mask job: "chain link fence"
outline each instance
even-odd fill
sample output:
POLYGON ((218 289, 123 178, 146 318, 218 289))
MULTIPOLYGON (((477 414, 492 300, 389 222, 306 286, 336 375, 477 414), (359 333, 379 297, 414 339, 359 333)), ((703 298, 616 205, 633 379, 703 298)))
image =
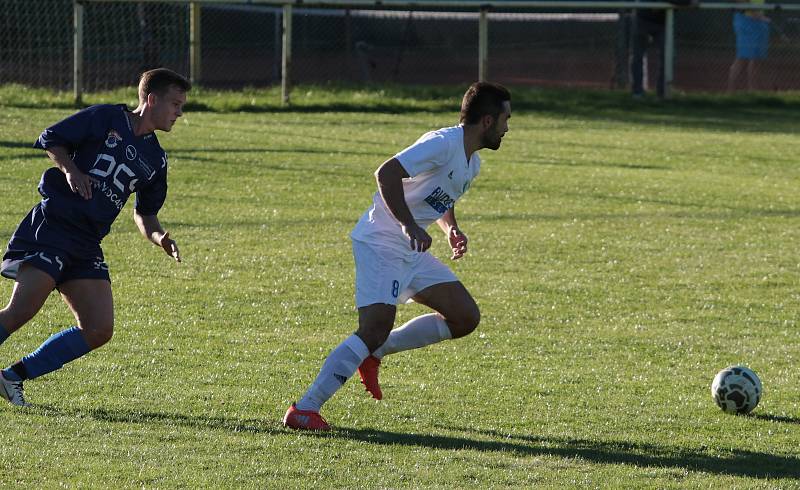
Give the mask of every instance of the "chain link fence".
MULTIPOLYGON (((478 77, 478 12, 443 12, 394 10, 294 8, 291 84, 326 82, 424 84, 466 83, 478 77)), ((503 83, 517 85, 617 88, 629 86, 632 10, 574 10, 490 12, 488 78, 503 83)), ((188 3, 164 2, 108 2, 84 2, 83 89, 91 91, 132 84, 143 69, 165 66, 189 74, 190 12, 188 3)), ((202 5, 200 20, 201 84, 211 87, 234 88, 280 84, 281 77, 282 8, 275 6, 219 3, 202 5)), ((18 83, 67 90, 73 85, 73 0, 0 0, 0 83, 18 83)), ((736 55, 731 10, 678 9, 675 15, 675 53, 674 88, 687 91, 721 91, 727 88, 729 69, 736 55)), ((758 69, 756 89, 785 91, 800 89, 800 11, 769 11, 772 20, 769 53, 758 69)), ((645 73, 651 89, 656 79, 659 62, 656 50, 649 50, 645 73)))

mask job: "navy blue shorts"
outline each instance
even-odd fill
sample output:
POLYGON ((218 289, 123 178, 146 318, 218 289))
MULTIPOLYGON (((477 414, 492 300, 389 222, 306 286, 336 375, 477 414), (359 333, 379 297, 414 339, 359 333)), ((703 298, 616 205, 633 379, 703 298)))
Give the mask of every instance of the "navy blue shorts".
POLYGON ((28 264, 48 273, 58 285, 74 279, 103 279, 110 282, 109 268, 105 262, 103 253, 99 243, 93 246, 79 245, 75 243, 69 230, 46 219, 38 203, 20 224, 10 240, 7 250, 0 265, 0 275, 14 280, 22 264, 28 264))

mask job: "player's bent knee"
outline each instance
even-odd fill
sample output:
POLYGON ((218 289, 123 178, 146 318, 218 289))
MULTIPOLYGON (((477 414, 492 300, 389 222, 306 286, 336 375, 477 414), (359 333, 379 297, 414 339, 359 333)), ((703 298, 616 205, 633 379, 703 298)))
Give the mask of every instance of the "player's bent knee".
POLYGON ((480 310, 476 307, 463 312, 455 322, 449 320, 448 324, 450 327, 453 338, 459 338, 470 334, 476 329, 480 322, 480 310))
POLYGON ((359 331, 358 335, 367 347, 370 352, 373 352, 386 342, 388 336, 388 332, 378 332, 360 333, 359 331))
POLYGON ((372 352, 385 343, 391 331, 391 325, 387 328, 360 328, 356 333, 366 345, 370 352, 372 352))
POLYGON ((100 325, 88 327, 82 326, 81 329, 85 340, 91 349, 96 349, 109 342, 113 336, 113 324, 106 324, 104 325, 100 325))

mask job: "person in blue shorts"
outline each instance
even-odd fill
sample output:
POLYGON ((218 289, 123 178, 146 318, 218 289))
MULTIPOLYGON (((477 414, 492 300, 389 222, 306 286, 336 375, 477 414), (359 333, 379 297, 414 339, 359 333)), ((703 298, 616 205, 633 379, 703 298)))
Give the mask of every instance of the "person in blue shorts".
MULTIPOLYGON (((747 91, 757 90, 757 73, 760 62, 766 58, 768 49, 771 20, 761 10, 747 10, 734 13, 733 24, 736 40, 736 58, 729 70, 728 84, 727 88, 730 93, 736 89, 738 79, 744 69, 746 72, 747 91)), ((756 0, 752 3, 763 3, 765 0, 756 0)))
POLYGON ((143 235, 180 263, 180 254, 176 243, 162 227, 157 216, 167 195, 167 157, 155 134, 155 130, 170 131, 182 112, 191 85, 183 76, 162 67, 142 73, 138 88, 139 106, 131 112, 125 105, 98 105, 89 107, 45 129, 33 146, 45 151, 54 165, 43 172, 38 188, 43 200, 34 206, 12 235, 0 267, 0 275, 15 280, 9 304, 0 311, 0 344, 37 314, 51 292, 56 288, 75 317, 77 325, 52 335, 36 350, 0 372, 0 395, 14 405, 27 406, 22 383, 49 373, 107 343, 113 334, 113 303, 109 271, 100 244, 131 194, 135 194, 134 220, 143 235))

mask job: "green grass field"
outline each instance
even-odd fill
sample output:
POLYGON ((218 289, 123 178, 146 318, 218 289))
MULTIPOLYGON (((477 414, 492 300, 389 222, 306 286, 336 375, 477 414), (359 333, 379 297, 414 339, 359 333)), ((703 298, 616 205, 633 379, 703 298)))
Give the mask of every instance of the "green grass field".
MULTIPOLYGON (((472 241, 469 255, 451 266, 479 302, 484 317, 478 331, 467 338, 385 358, 382 373, 385 401, 375 403, 352 378, 323 409, 335 429, 324 435, 291 432, 279 424, 284 411, 309 385, 329 351, 354 330, 353 269, 348 233, 374 193, 373 171, 379 164, 427 130, 456 123, 461 88, 367 91, 303 86, 295 91, 293 109, 280 109, 275 92, 196 92, 184 118, 160 141, 170 154, 170 196, 159 216, 181 247, 185 263, 176 264, 137 234, 130 202, 103 244, 115 288, 116 335, 110 344, 50 375, 25 385, 32 409, 0 405, 0 486, 11 488, 101 487, 106 488, 517 488, 521 487, 738 488, 800 488, 800 334, 797 329, 800 294, 800 180, 797 97, 748 97, 682 96, 669 103, 634 103, 621 93, 516 90, 511 128, 499 152, 484 151, 482 173, 457 207, 460 224, 472 241), (710 397, 710 384, 717 371, 735 362, 747 364, 761 376, 766 395, 752 416, 732 417, 719 412, 710 397)), ((49 162, 30 146, 43 128, 72 112, 67 96, 7 87, 0 90, 0 237, 5 241, 37 198, 36 183, 49 162)), ((0 347, 0 365, 13 362, 74 320, 55 294, 38 316, 0 347)), ((87 101, 133 102, 134 91, 91 95, 87 101)), ((400 308, 399 323, 426 310, 414 305, 400 308)), ((433 252, 444 258, 447 244, 437 231, 433 252)), ((8 299, 13 282, 3 280, 0 295, 8 299)))

